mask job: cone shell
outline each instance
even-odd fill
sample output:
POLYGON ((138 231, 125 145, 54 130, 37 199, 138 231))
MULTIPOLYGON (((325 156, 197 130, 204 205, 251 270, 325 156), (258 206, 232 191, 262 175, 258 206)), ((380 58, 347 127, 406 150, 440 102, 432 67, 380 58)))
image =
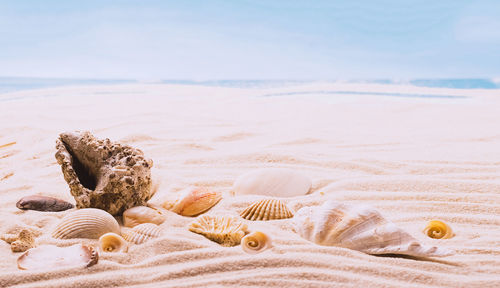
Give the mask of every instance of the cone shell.
POLYGON ((123 237, 115 233, 110 232, 103 235, 99 238, 99 247, 100 251, 105 252, 127 252, 128 248, 128 244, 123 237))
POLYGON ((251 254, 254 254, 262 252, 272 246, 270 237, 264 233, 259 231, 256 231, 243 237, 241 241, 241 246, 244 252, 251 254))
POLYGON ((164 214, 159 210, 144 206, 138 206, 127 209, 123 214, 123 225, 127 227, 134 227, 140 224, 145 223, 153 223, 159 225, 163 223, 166 218, 164 214))
POLYGON ((122 234, 123 238, 129 242, 137 244, 141 244, 151 239, 158 238, 161 234, 161 230, 158 225, 151 223, 144 223, 138 225, 133 228, 127 229, 123 229, 122 234))
POLYGON ((200 187, 191 187, 184 190, 181 194, 179 198, 173 202, 169 201, 164 202, 162 206, 166 209, 170 210, 180 215, 185 216, 196 216, 207 211, 219 202, 223 198, 220 192, 211 191, 206 188, 200 187))
POLYGON ((52 245, 45 245, 34 248, 27 251, 17 259, 18 269, 25 270, 41 269, 48 270, 53 268, 70 267, 90 267, 98 262, 98 252, 93 248, 79 244, 67 247, 59 247, 52 245))
POLYGON ((454 236, 454 234, 450 226, 447 224, 439 220, 433 220, 428 223, 428 224, 424 230, 424 232, 428 237, 436 239, 446 239, 450 238, 454 236))
POLYGON ((238 218, 230 216, 214 216, 204 215, 199 217, 189 225, 189 230, 195 233, 201 234, 207 238, 224 246, 234 246, 240 244, 242 238, 249 232, 247 229, 247 225, 241 222, 238 218))
POLYGON ((248 207, 240 214, 242 218, 249 220, 274 220, 285 219, 293 217, 293 213, 289 210, 285 203, 278 199, 265 199, 256 202, 252 204, 248 207))
POLYGON ((120 226, 114 217, 104 210, 92 208, 87 208, 74 211, 62 218, 60 222, 56 227, 52 234, 54 238, 66 239, 75 238, 84 238, 97 239, 102 235, 106 233, 111 232, 119 234, 120 232, 120 226))

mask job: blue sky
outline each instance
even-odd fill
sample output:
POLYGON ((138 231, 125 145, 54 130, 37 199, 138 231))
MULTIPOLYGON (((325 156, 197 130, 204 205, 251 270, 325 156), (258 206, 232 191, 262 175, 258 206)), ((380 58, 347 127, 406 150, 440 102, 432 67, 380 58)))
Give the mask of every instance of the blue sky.
POLYGON ((124 1, 72 1, 0 0, 0 76, 62 77, 85 78, 183 79, 200 80, 223 79, 311 79, 394 78, 398 79, 421 78, 469 78, 473 77, 500 78, 500 1, 422 1, 259 1, 124 1))

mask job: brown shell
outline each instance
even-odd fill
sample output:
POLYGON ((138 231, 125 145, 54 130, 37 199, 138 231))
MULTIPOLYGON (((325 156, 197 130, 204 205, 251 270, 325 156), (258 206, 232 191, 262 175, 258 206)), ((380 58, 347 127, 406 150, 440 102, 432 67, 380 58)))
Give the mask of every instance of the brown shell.
POLYGON ((63 200, 51 197, 39 195, 29 195, 31 196, 26 196, 22 198, 16 203, 16 207, 23 210, 31 210, 44 211, 55 212, 62 211, 70 209, 74 207, 74 205, 70 203, 63 200))
POLYGON ((285 203, 278 199, 274 199, 265 199, 255 202, 248 207, 240 214, 242 218, 249 220, 274 220, 285 219, 293 217, 293 214, 286 205, 285 203))

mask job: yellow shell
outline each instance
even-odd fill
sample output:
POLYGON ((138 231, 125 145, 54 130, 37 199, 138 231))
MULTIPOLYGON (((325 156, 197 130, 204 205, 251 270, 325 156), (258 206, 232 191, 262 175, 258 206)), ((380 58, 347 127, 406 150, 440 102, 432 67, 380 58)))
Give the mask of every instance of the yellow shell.
POLYGON ((56 227, 52 234, 54 238, 66 239, 73 238, 84 238, 97 239, 102 235, 109 232, 120 233, 120 226, 114 217, 104 210, 92 208, 86 208, 74 211, 62 218, 60 222, 56 227))
POLYGON ((242 218, 249 220, 273 220, 284 219, 293 217, 293 213, 289 210, 285 203, 278 199, 265 199, 256 202, 252 204, 248 207, 240 214, 242 218))
POLYGON ((450 238, 454 236, 454 234, 450 226, 443 222, 439 220, 433 220, 428 223, 428 224, 424 230, 424 232, 428 237, 436 239, 446 239, 450 238))
POLYGON ((123 214, 123 225, 127 227, 133 227, 143 223, 153 223, 159 225, 163 223, 166 219, 165 215, 160 212, 159 210, 144 206, 138 206, 127 209, 123 214))
POLYGON ((241 222, 238 218, 229 216, 214 216, 204 215, 199 217, 189 225, 189 230, 195 233, 201 234, 207 238, 224 246, 234 246, 240 244, 241 240, 248 232, 247 225, 241 222))
POLYGON ((99 256, 97 252, 94 248, 88 246, 84 246, 80 244, 76 244, 68 247, 59 247, 52 245, 45 245, 30 249, 21 255, 17 260, 18 268, 22 270, 43 269, 50 269, 54 268, 59 269, 70 267, 89 267, 97 263, 99 256))
POLYGON ((218 203, 222 198, 222 196, 220 192, 211 191, 206 188, 200 187, 191 187, 184 190, 181 194, 178 199, 173 202, 171 201, 167 201, 162 204, 163 207, 176 213, 183 216, 196 216, 208 210, 218 203))
POLYGON ((151 223, 144 223, 136 226, 130 229, 123 229, 122 234, 123 238, 128 241, 137 244, 141 244, 151 239, 159 237, 161 234, 161 230, 158 225, 151 223))
POLYGON ((110 232, 103 235, 99 238, 99 247, 102 252, 127 252, 128 248, 128 245, 124 238, 119 235, 115 233, 110 232))
POLYGON ((16 240, 11 243, 11 250, 14 252, 24 252, 30 249, 35 247, 35 238, 34 234, 30 231, 26 229, 23 229, 19 234, 16 240))
POLYGON ((259 231, 256 231, 243 237, 241 241, 241 246, 244 252, 251 254, 254 254, 262 252, 272 246, 270 237, 264 233, 259 231))

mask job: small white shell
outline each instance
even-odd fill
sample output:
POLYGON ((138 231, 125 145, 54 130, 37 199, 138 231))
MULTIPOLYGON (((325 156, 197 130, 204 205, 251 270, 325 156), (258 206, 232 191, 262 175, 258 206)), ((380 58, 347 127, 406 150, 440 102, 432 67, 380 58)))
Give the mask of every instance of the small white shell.
POLYGON ((122 234, 123 238, 128 241, 137 244, 141 244, 151 239, 159 237, 161 234, 161 230, 158 225, 151 223, 144 223, 136 226, 130 229, 123 229, 122 234))
POLYGON ((247 225, 241 222, 238 218, 230 216, 216 216, 204 215, 199 217, 188 226, 190 231, 200 234, 213 241, 218 243, 223 246, 234 246, 240 244, 241 240, 248 232, 247 225))
POLYGON ((241 241, 241 246, 243 251, 250 254, 256 254, 264 251, 272 246, 270 237, 264 233, 259 231, 256 231, 243 237, 241 241))
POLYGON ((128 248, 128 244, 123 237, 115 233, 110 232, 103 235, 99 238, 99 245, 100 251, 105 252, 127 252, 128 248))
POLYGON ((285 219, 293 217, 293 213, 289 210, 285 203, 278 199, 263 199, 252 204, 248 207, 240 214, 242 218, 249 220, 274 220, 285 219))
POLYGON ((90 267, 98 262, 98 253, 94 248, 78 244, 67 247, 59 247, 52 245, 45 245, 30 249, 20 256, 17 261, 18 268, 22 270, 43 269, 50 269, 55 268, 59 269, 69 267, 90 267))
POLYGON ((163 223, 166 219, 165 215, 160 212, 159 210, 153 209, 149 207, 143 206, 138 206, 127 209, 123 214, 123 225, 127 227, 133 227, 143 223, 153 223, 159 225, 163 223))
POLYGON ((62 218, 60 222, 56 227, 52 234, 54 238, 66 239, 75 238, 84 238, 97 239, 102 235, 106 233, 111 232, 119 234, 120 232, 120 226, 114 217, 104 210, 92 208, 86 208, 74 211, 62 218))

